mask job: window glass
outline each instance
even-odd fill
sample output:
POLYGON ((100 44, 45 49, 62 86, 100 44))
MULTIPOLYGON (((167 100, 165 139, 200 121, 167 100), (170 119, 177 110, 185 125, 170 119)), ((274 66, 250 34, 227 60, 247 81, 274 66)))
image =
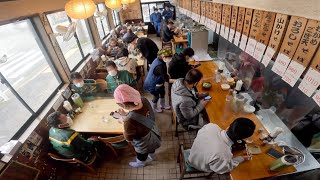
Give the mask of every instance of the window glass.
MULTIPOLYGON (((108 18, 107 16, 103 16, 105 17, 101 18, 101 20, 104 31, 106 35, 109 34, 110 30, 110 26, 109 23, 108 18)), ((104 4, 98 4, 99 13, 100 12, 107 11, 107 10, 104 4)))
MULTIPOLYGON (((93 51, 94 46, 91 39, 89 32, 90 29, 89 28, 87 25, 85 20, 81 19, 82 20, 78 20, 77 24, 76 33, 78 38, 84 55, 86 55, 93 51)), ((72 20, 75 21, 77 20, 72 20)))
MULTIPOLYGON (((80 61, 83 58, 80 50, 77 44, 75 37, 73 37, 69 40, 67 41, 63 41, 63 37, 61 36, 57 36, 56 38, 60 48, 63 53, 65 59, 71 71, 80 61)), ((50 24, 53 31, 53 32, 57 33, 56 28, 57 25, 62 25, 68 27, 70 23, 70 22, 67 15, 63 10, 62 12, 58 12, 46 15, 50 24)))
MULTIPOLYGON (((103 39, 105 35, 104 29, 103 28, 102 21, 100 17, 94 17, 95 19, 95 21, 97 28, 100 39, 103 39)), ((98 11, 98 7, 96 10, 96 15, 98 11)))
POLYGON ((60 84, 61 82, 59 77, 49 64, 51 63, 29 19, 0 26, 0 35, 1 39, 0 44, 0 48, 5 50, 0 57, 6 56, 7 58, 5 62, 0 63, 0 71, 11 85, 19 94, 28 105, 36 112, 43 103, 44 103, 60 84))

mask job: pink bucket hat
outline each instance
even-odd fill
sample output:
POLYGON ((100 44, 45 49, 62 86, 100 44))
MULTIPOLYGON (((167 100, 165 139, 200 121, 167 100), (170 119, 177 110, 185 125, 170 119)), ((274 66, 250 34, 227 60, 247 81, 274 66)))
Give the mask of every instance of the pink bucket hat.
POLYGON ((114 97, 117 103, 133 102, 137 103, 141 103, 141 96, 139 92, 140 91, 138 91, 126 84, 121 84, 115 89, 114 93, 114 97))

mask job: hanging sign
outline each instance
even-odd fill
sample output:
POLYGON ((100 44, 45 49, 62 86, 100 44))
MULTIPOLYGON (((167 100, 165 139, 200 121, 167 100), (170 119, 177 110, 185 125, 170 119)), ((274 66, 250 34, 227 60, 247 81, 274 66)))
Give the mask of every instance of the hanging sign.
POLYGON ((260 10, 254 10, 251 26, 249 38, 248 43, 246 47, 246 48, 245 52, 252 56, 253 56, 254 51, 257 43, 257 38, 260 32, 261 23, 262 21, 262 17, 264 12, 260 10))
POLYGON ((247 41, 249 34, 250 30, 251 22, 253 11, 252 9, 248 9, 247 7, 245 14, 245 18, 244 23, 243 30, 240 43, 240 49, 242 49, 244 51, 246 47, 247 41))
POLYGON ((267 49, 263 57, 262 61, 261 61, 264 66, 267 67, 267 66, 273 57, 274 57, 280 46, 280 42, 281 42, 285 33, 285 31, 284 30, 289 20, 288 17, 288 15, 281 14, 277 14, 275 20, 275 21, 269 42, 267 49))
POLYGON ((243 27, 245 15, 245 8, 241 7, 239 7, 238 13, 237 24, 235 36, 234 41, 234 43, 237 47, 239 44, 239 42, 241 35, 243 27))
POLYGON ((222 13, 222 4, 216 4, 217 8, 216 6, 217 14, 217 20, 216 23, 217 21, 216 33, 219 34, 220 34, 221 21, 222 13))
POLYGON ((229 37, 228 39, 231 44, 233 42, 234 34, 235 36, 235 31, 237 23, 238 7, 236 6, 232 6, 232 10, 231 21, 230 30, 229 37))
POLYGON ((231 21, 231 12, 232 6, 230 5, 226 5, 226 9, 225 24, 225 31, 224 35, 225 34, 224 38, 227 40, 228 40, 230 27, 231 21))
POLYGON ((274 64, 271 70, 277 74, 282 77, 290 62, 298 46, 300 40, 302 36, 304 30, 307 23, 307 19, 299 17, 293 16, 292 16, 289 23, 288 27, 278 55, 274 64))
POLYGON ((271 35, 272 29, 275 19, 276 14, 271 12, 264 12, 263 15, 262 20, 262 24, 260 29, 260 33, 258 36, 257 43, 254 52, 253 56, 256 60, 261 61, 262 57, 264 53, 268 43, 271 35))

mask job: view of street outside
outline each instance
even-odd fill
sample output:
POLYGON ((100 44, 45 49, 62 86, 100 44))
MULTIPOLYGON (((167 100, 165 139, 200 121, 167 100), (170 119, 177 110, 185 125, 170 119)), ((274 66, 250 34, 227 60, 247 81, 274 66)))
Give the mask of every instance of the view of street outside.
MULTIPOLYGON (((25 20, 0 26, 0 35, 1 39, 0 44, 0 57, 7 55, 7 62, 0 62, 0 71, 2 74, 28 105, 36 112, 42 104, 43 104, 58 86, 61 82, 59 78, 55 76, 48 63, 49 59, 47 59, 40 47, 41 45, 37 35, 34 30, 29 20, 25 20)), ((0 120, 1 124, 0 129, 0 145, 5 143, 12 138, 12 137, 28 119, 32 115, 20 102, 7 87, 6 85, 0 83, 0 120)))

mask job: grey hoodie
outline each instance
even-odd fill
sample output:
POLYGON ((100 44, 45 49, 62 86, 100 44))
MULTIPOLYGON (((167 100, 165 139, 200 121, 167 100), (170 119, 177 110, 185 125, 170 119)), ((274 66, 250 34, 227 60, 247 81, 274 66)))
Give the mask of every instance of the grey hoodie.
POLYGON ((189 125, 198 125, 199 117, 199 115, 204 108, 204 104, 203 106, 199 101, 185 85, 184 83, 184 79, 180 78, 175 81, 172 86, 171 90, 172 102, 173 108, 176 113, 177 117, 177 121, 186 129, 187 129, 189 125))

